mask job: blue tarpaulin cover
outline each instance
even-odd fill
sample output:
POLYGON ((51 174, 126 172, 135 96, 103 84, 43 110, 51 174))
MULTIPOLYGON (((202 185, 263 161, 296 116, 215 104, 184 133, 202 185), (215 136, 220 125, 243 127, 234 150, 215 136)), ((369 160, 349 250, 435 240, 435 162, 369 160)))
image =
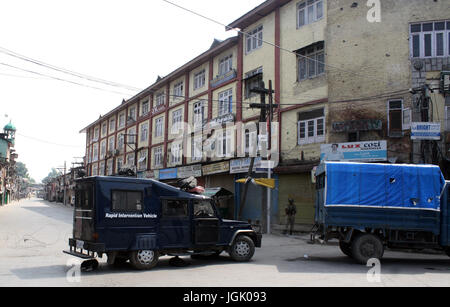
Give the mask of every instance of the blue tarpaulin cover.
POLYGON ((445 180, 439 167, 432 165, 410 165, 355 163, 325 162, 326 182, 326 191, 325 206, 349 206, 383 208, 410 209, 440 210, 440 195, 445 183, 445 180))

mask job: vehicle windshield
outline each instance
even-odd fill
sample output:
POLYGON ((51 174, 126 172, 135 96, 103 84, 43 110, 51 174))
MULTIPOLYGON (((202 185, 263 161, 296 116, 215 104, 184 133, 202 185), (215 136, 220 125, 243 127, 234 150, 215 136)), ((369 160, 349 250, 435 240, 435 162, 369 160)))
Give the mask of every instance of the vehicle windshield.
POLYGON ((209 200, 205 201, 201 201, 195 200, 194 203, 193 210, 194 208, 194 216, 197 217, 216 217, 213 207, 210 201, 209 200))

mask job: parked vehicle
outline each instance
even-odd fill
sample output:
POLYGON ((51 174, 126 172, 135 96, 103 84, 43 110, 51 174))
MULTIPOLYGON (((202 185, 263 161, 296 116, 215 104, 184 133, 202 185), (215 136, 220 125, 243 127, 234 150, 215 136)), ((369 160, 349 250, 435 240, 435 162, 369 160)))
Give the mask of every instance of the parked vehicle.
POLYGON ((334 239, 338 239, 341 251, 358 262, 364 264, 371 258, 382 259, 385 248, 408 249, 418 250, 423 249, 432 249, 444 251, 450 256, 450 203, 449 182, 446 182, 438 166, 428 165, 403 165, 333 162, 324 162, 316 170, 316 185, 317 193, 315 219, 315 225, 311 234, 311 241, 315 241, 317 237, 325 242, 334 239))
POLYGON ((187 192, 154 180, 120 177, 90 177, 77 180, 76 185, 73 231, 73 238, 69 239, 70 250, 64 253, 85 259, 93 259, 107 255, 109 264, 125 262, 129 260, 136 269, 151 269, 156 265, 160 256, 167 255, 175 256, 194 255, 217 255, 224 251, 228 252, 234 261, 248 261, 253 257, 256 247, 261 247, 261 235, 253 230, 249 223, 222 219, 211 198, 187 192))

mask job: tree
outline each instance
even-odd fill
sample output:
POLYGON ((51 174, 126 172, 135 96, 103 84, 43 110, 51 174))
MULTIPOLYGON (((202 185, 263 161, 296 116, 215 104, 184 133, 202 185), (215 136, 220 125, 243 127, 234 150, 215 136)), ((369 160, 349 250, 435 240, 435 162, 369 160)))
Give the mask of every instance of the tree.
POLYGON ((42 181, 42 183, 46 184, 50 182, 53 179, 59 176, 59 172, 54 168, 53 167, 51 171, 42 181))

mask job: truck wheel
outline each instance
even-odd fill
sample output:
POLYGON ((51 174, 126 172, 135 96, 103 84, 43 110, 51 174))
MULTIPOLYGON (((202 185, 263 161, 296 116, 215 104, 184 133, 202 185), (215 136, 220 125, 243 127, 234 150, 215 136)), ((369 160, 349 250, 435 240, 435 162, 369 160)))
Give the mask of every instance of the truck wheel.
POLYGON ((450 247, 446 247, 448 248, 445 248, 445 253, 448 254, 446 255, 450 257, 450 247))
POLYGON ((346 255, 351 258, 353 257, 352 254, 351 245, 350 243, 346 243, 342 241, 339 241, 339 246, 341 251, 346 255))
POLYGON ((353 257, 358 263, 366 265, 369 259, 375 258, 376 259, 381 259, 384 253, 384 247, 382 241, 378 237, 371 234, 359 234, 353 241, 351 245, 352 255, 353 257))
POLYGON ((231 246, 230 255, 233 260, 240 262, 244 262, 248 261, 253 257, 255 250, 255 245, 252 239, 247 236, 241 236, 237 237, 231 246))
POLYGON ((130 254, 130 261, 133 267, 139 270, 148 270, 156 266, 157 262, 158 262, 159 254, 157 251, 151 250, 140 250, 138 251, 132 251, 130 254))

